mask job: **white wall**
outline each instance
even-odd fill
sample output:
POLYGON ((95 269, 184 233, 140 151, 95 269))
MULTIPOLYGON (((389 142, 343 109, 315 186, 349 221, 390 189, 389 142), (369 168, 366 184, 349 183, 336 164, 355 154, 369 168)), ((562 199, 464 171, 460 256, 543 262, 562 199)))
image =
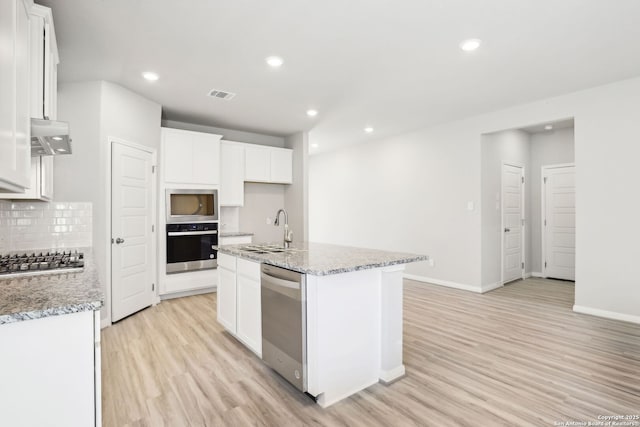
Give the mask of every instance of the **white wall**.
POLYGON ((329 243, 421 253, 433 257, 435 265, 431 268, 426 261, 407 265, 407 273, 457 283, 465 286, 480 287, 480 216, 478 212, 480 187, 480 134, 469 126, 441 126, 365 144, 350 146, 342 150, 311 156, 309 163, 309 240, 329 243), (470 212, 466 210, 467 201, 475 202, 476 209, 470 212), (464 143, 475 138, 476 144, 464 143))
POLYGON ((277 211, 285 205, 284 185, 277 184, 251 183, 247 182, 245 185, 245 202, 244 206, 239 208, 239 221, 241 231, 246 231, 254 233, 253 240, 254 243, 274 242, 281 242, 283 239, 283 222, 277 227, 273 225, 277 211), (266 218, 270 218, 270 222, 267 224, 266 218))
POLYGON ((531 163, 530 200, 528 216, 531 230, 530 248, 531 258, 531 272, 542 273, 541 248, 542 237, 541 216, 541 167, 547 165, 570 163, 574 163, 574 128, 565 128, 551 131, 532 134, 530 140, 531 163))
POLYGON ((284 187, 285 195, 284 206, 288 213, 290 229, 293 231, 293 237, 294 241, 308 241, 308 135, 305 131, 290 136, 285 139, 285 147, 293 150, 293 183, 284 187))
MULTIPOLYGON (((482 136, 481 175, 481 198, 482 238, 481 254, 482 264, 482 290, 492 288, 501 283, 501 265, 503 232, 501 216, 502 182, 502 173, 503 163, 507 162, 524 167, 525 173, 525 211, 529 205, 530 183, 530 157, 529 134, 520 130, 508 130, 482 136)), ((529 271, 531 255, 528 246, 530 239, 530 227, 526 223, 525 228, 523 249, 525 253, 525 265, 529 271)))
POLYGON ((420 252, 435 257, 435 267, 431 268, 424 263, 408 265, 407 271, 413 274, 460 283, 480 291, 481 280, 481 211, 466 212, 466 201, 481 202, 481 134, 575 117, 575 160, 577 167, 576 305, 602 314, 619 313, 640 321, 640 283, 636 276, 635 265, 640 256, 640 248, 631 236, 640 235, 640 222, 635 220, 640 207, 636 186, 640 179, 640 169, 636 165, 640 151, 640 77, 511 108, 311 157, 309 183, 309 212, 310 240, 420 252), (625 224, 624 233, 611 233, 613 224, 625 224))
POLYGON ((88 82, 60 84, 58 88, 58 119, 64 121, 68 121, 73 142, 73 154, 69 156, 58 156, 55 163, 54 180, 56 200, 77 201, 91 201, 93 205, 93 242, 99 278, 105 293, 105 307, 102 311, 103 320, 111 311, 110 298, 110 246, 110 196, 109 191, 110 137, 158 149, 160 141, 161 106, 138 95, 118 85, 108 82, 88 82))

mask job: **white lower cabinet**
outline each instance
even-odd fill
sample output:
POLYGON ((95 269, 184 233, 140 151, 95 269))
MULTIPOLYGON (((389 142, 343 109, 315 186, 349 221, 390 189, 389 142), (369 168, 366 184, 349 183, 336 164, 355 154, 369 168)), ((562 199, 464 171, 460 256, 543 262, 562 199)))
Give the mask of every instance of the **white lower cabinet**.
POLYGON ((260 263, 238 258, 220 253, 218 266, 219 280, 217 301, 218 315, 218 321, 239 340, 260 357, 262 350, 261 310, 260 263))
POLYGON ((221 324, 230 332, 236 334, 236 283, 235 258, 224 254, 219 254, 218 263, 218 270, 219 280, 217 291, 217 321, 221 324))
POLYGON ((99 326, 99 311, 85 311, 0 325, 0 340, 2 347, 0 354, 0 424, 10 426, 101 426, 100 349, 99 326))
POLYGON ((237 303, 237 337, 254 352, 261 357, 262 351, 261 306, 260 263, 249 261, 242 259, 237 259, 236 283, 237 303))

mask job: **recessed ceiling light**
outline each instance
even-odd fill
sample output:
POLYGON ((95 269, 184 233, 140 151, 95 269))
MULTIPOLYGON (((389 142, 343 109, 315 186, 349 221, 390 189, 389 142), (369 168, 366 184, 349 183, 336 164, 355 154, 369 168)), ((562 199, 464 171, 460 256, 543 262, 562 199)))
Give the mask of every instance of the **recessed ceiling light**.
POLYGON ((58 136, 55 136, 51 138, 54 140, 59 141, 63 140, 63 138, 58 136))
POLYGON ((143 72, 142 74, 143 78, 144 78, 149 81, 157 81, 159 78, 158 74, 157 74, 153 72, 143 72))
POLYGON ((319 146, 319 145, 315 143, 310 145, 312 146, 310 147, 314 148, 318 148, 319 146))
POLYGON ((543 128, 546 130, 552 130, 553 128, 553 126, 551 125, 547 125, 543 128))
POLYGON ((317 110, 311 109, 309 110, 307 110, 306 114, 311 117, 313 117, 317 116, 318 112, 317 110))
POLYGON ((375 130, 371 127, 365 127, 364 130, 367 133, 371 133, 375 130))
POLYGON ((481 44, 481 40, 477 39, 469 39, 460 43, 460 48, 464 51, 470 52, 475 50, 478 49, 481 44))
POLYGON ((269 66, 275 68, 279 68, 283 63, 284 62, 282 58, 277 56, 271 56, 266 58, 266 61, 269 66))

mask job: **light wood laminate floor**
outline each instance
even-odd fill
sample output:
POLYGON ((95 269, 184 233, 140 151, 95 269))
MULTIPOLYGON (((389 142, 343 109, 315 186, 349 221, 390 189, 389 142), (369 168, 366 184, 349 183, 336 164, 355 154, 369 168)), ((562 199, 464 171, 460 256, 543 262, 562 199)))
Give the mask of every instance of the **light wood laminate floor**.
POLYGON ((290 426, 315 425, 338 426, 551 426, 560 421, 596 421, 599 415, 640 415, 640 326, 572 313, 574 285, 568 282, 528 279, 482 295, 448 288, 405 281, 404 314, 404 355, 407 377, 389 386, 375 385, 327 409, 322 409, 263 365, 257 357, 224 331, 216 321, 216 294, 211 294, 166 301, 103 330, 102 343, 103 401, 103 426, 290 426))

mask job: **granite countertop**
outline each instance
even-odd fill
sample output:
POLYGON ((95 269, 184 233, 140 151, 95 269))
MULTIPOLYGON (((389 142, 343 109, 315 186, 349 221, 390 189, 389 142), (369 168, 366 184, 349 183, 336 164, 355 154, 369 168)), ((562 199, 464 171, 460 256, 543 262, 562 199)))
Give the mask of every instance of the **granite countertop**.
MULTIPOLYGON (((415 254, 384 251, 378 250, 308 242, 298 243, 292 243, 292 251, 281 253, 259 253, 243 251, 242 248, 248 245, 228 245, 220 246, 219 251, 221 253, 239 257, 272 265, 299 272, 314 275, 328 275, 409 263, 426 260, 427 256, 415 254)), ((264 244, 253 244, 250 246, 258 246, 264 244)))
POLYGON ((83 271, 54 274, 49 274, 7 278, 0 277, 0 325, 27 320, 78 312, 99 310, 103 306, 104 296, 100 284, 90 248, 79 248, 78 251, 84 252, 84 259, 85 263, 83 271))
POLYGON ((249 236, 253 236, 254 234, 255 233, 238 231, 237 232, 227 231, 222 231, 219 233, 219 237, 230 237, 249 236))

